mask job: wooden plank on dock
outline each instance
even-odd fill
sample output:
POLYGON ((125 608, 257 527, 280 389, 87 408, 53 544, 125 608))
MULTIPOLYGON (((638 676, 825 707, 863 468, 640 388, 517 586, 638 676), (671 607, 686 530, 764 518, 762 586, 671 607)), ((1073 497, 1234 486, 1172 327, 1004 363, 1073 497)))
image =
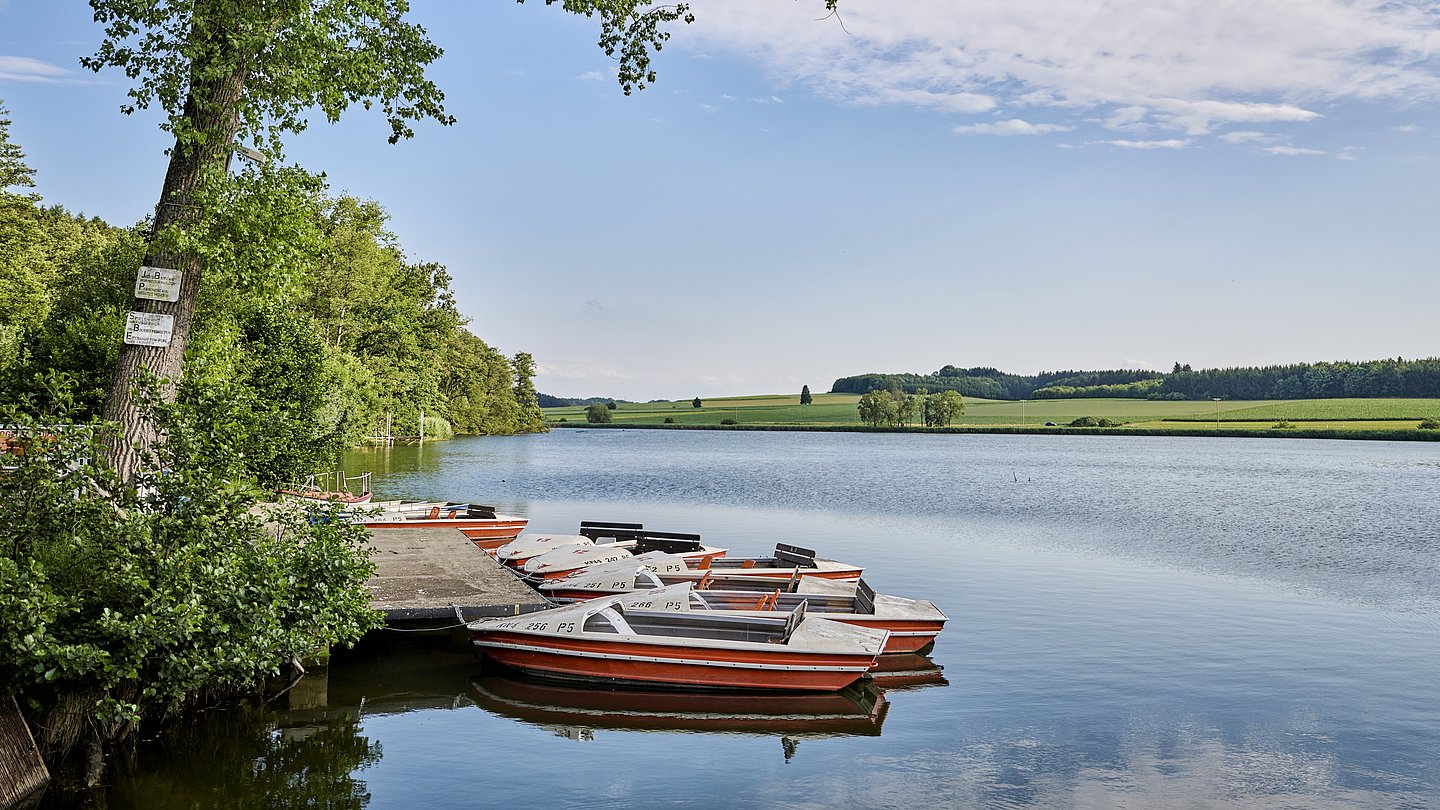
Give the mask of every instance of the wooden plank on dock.
POLYGON ((371 594, 371 606, 384 612, 389 622, 445 619, 466 621, 491 616, 514 615, 548 607, 543 598, 474 544, 457 529, 448 527, 388 528, 371 532, 371 541, 376 550, 377 574, 366 584, 371 594))

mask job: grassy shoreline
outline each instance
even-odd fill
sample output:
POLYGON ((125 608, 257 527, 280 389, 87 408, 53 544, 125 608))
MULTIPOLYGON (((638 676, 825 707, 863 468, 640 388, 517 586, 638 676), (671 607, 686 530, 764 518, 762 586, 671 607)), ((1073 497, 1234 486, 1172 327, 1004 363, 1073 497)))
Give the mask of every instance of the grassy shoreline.
POLYGON ((1440 441, 1440 431, 1409 429, 1330 429, 1299 428, 1287 429, 1265 428, 1204 428, 1188 427, 1164 428, 1136 427, 1084 428, 1032 426, 963 426, 940 428, 908 427, 873 427, 861 425, 691 425, 640 423, 620 423, 596 424, 566 423, 551 424, 552 429, 691 430, 774 432, 839 432, 862 433, 962 434, 1085 435, 1153 437, 1185 436, 1190 437, 1329 439, 1401 441, 1440 441))
POLYGON ((1273 401, 1158 401, 1127 399, 1067 399, 1016 401, 966 399, 966 412, 948 428, 926 428, 918 426, 875 428, 858 423, 857 394, 816 394, 814 404, 801 406, 796 395, 765 395, 707 399, 696 409, 690 400, 622 403, 608 412, 613 422, 590 426, 582 406, 544 409, 547 426, 667 429, 717 429, 858 432, 987 433, 1206 436, 1440 441, 1440 430, 1419 430, 1422 420, 1440 418, 1440 399, 1345 399, 1273 401), (1069 428, 1069 422, 1085 415, 1121 424, 1104 428, 1069 428))

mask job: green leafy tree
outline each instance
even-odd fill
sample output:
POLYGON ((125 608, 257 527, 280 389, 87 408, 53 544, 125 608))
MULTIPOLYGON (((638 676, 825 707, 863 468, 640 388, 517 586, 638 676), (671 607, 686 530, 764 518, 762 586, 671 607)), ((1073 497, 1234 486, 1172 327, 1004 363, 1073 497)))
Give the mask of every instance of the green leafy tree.
POLYGON ((965 408, 963 398, 958 392, 948 390, 927 397, 925 411, 925 425, 932 427, 946 427, 963 413, 965 408))
POLYGON ((196 225, 222 180, 237 140, 255 142, 276 157, 282 133, 303 131, 313 110, 334 122, 352 103, 379 104, 389 124, 391 142, 413 135, 412 122, 429 118, 448 125, 442 94, 423 72, 441 53, 420 27, 404 20, 406 0, 375 0, 363 3, 317 0, 278 3, 238 3, 216 0, 161 4, 111 0, 90 0, 97 21, 107 27, 99 49, 81 62, 96 72, 115 66, 135 81, 125 113, 157 105, 166 113, 162 127, 175 138, 153 226, 160 238, 151 244, 144 263, 182 271, 181 292, 178 303, 134 301, 134 308, 173 316, 175 334, 168 347, 121 346, 107 401, 106 416, 121 426, 122 436, 111 448, 120 474, 128 479, 154 435, 132 396, 133 386, 147 372, 178 382, 184 354, 193 326, 204 266, 202 256, 167 232, 183 233, 196 225))
POLYGON ((610 410, 603 404, 597 403, 589 406, 586 411, 586 420, 590 423, 609 423, 613 420, 610 410))
POLYGON ((897 412, 896 401, 889 392, 876 389, 862 395, 857 405, 859 418, 863 423, 875 427, 892 425, 895 420, 897 412))
POLYGON ((548 430, 544 424, 543 414, 540 408, 533 382, 535 367, 533 358, 529 353, 520 352, 515 355, 512 362, 515 378, 513 391, 518 410, 517 432, 542 432, 548 430))
POLYGON ((808 385, 803 385, 800 395, 800 405, 807 405, 812 404, 813 398, 808 385))
POLYGON ((692 407, 697 409, 701 408, 703 404, 701 399, 698 396, 693 399, 691 403, 692 407))

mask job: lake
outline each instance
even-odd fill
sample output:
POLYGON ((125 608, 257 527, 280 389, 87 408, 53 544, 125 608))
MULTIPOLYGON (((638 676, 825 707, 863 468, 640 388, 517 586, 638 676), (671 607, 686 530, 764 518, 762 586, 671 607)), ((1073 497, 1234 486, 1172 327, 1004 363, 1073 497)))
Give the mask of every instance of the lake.
POLYGON ((561 688, 485 671, 472 655, 404 641, 390 652, 336 657, 323 706, 210 711, 141 746, 132 764, 118 763, 109 806, 548 807, 1323 807, 1416 808, 1440 805, 1440 450, 1431 443, 1062 436, 928 435, 567 429, 539 436, 465 438, 433 445, 355 452, 345 460, 349 471, 373 470, 377 496, 476 501, 530 517, 532 529, 572 534, 581 519, 642 522, 650 529, 693 532, 738 554, 762 554, 780 540, 818 549, 823 556, 862 564, 877 591, 931 599, 951 618, 930 659, 944 671, 831 699, 757 700, 596 692, 561 688))

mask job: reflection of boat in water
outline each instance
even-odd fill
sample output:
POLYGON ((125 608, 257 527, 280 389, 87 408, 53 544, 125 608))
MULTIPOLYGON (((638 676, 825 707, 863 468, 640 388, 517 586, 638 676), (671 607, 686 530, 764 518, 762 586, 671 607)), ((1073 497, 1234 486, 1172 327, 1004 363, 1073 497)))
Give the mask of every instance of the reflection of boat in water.
POLYGON ((568 734, 572 728, 650 731, 687 731, 798 736, 879 736, 888 705, 880 688, 865 680, 838 692, 805 694, 741 693, 701 694, 661 690, 613 690, 578 687, 496 673, 473 680, 470 696, 477 705, 493 713, 537 725, 564 730, 568 734))
POLYGON ((870 679, 877 685, 889 690, 949 685, 943 674, 943 668, 935 663, 927 656, 911 653, 911 654, 880 655, 876 667, 870 671, 870 679))

